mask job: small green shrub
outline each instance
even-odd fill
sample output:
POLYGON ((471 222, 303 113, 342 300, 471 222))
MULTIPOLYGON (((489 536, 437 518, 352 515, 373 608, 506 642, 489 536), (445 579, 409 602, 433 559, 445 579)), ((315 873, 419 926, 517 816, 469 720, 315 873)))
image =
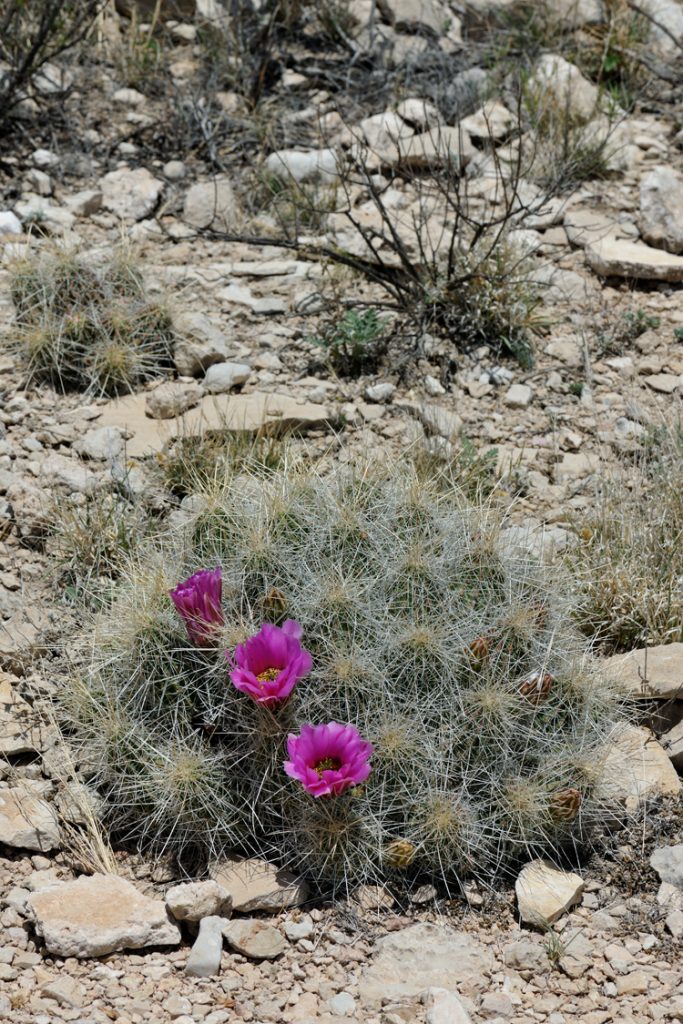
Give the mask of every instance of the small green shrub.
POLYGON ((605 310, 605 326, 599 328, 596 334, 596 355, 600 357, 607 355, 622 355, 624 350, 646 332, 659 327, 661 321, 659 317, 649 314, 641 308, 634 308, 622 312, 615 318, 613 310, 605 310))
POLYGON ((349 309, 339 318, 335 317, 326 324, 319 336, 313 336, 309 340, 324 351, 326 360, 340 373, 353 376, 372 369, 376 366, 386 340, 387 320, 379 316, 377 310, 372 307, 360 310, 349 309))
POLYGON ((673 431, 663 429, 655 432, 648 438, 637 464, 627 468, 622 478, 605 482, 600 498, 587 514, 576 518, 574 525, 576 541, 567 554, 568 565, 576 581, 578 624, 587 635, 596 637, 607 651, 627 650, 649 643, 665 643, 683 640, 683 435, 679 427, 673 431))
POLYGON ((81 671, 62 695, 64 716, 85 775, 104 795, 107 822, 118 838, 198 863, 231 849, 259 855, 301 870, 321 888, 343 889, 368 880, 391 879, 398 887, 426 874, 447 883, 470 873, 492 880, 517 856, 579 842, 602 813, 597 787, 605 744, 621 714, 615 688, 596 671, 574 631, 562 589, 546 569, 506 543, 495 516, 468 504, 459 492, 394 465, 382 470, 341 470, 326 478, 281 471, 259 478, 243 472, 206 496, 206 506, 167 547, 146 553, 128 572, 114 606, 91 627, 81 671), (315 799, 282 771, 287 733, 327 721, 351 722, 375 747, 369 779, 340 797, 315 799), (314 667, 284 704, 265 707, 232 687, 225 655, 267 621, 278 625, 290 617, 299 621, 314 667), (169 589, 201 568, 222 566, 224 623, 209 647, 192 647, 169 598, 169 589))
POLYGON ((129 391, 134 384, 159 376, 171 366, 172 325, 169 312, 165 305, 147 300, 141 276, 127 252, 119 251, 106 263, 95 269, 74 253, 55 250, 23 259, 10 267, 10 287, 15 309, 14 344, 31 379, 45 380, 62 389, 83 388, 91 392, 114 393, 129 391))

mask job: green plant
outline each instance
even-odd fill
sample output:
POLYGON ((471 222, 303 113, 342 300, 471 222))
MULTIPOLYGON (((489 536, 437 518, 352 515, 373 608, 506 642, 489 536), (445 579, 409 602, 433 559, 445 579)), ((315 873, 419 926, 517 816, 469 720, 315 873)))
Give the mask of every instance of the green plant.
POLYGON ((379 316, 375 308, 370 307, 362 310, 348 309, 341 318, 330 319, 319 336, 313 336, 308 340, 324 350, 326 358, 335 369, 344 374, 357 375, 376 366, 380 354, 386 339, 387 325, 386 319, 379 316))
POLYGON ((246 472, 256 475, 280 468, 287 457, 287 451, 280 438, 269 436, 255 436, 211 431, 198 436, 180 437, 171 442, 157 458, 163 484, 173 494, 179 497, 205 490, 213 484, 231 475, 246 472))
POLYGON ((679 427, 673 430, 662 429, 647 437, 636 464, 628 466, 623 476, 605 482, 596 502, 588 512, 574 520, 575 543, 567 553, 567 564, 575 579, 577 621, 585 634, 597 637, 607 651, 627 650, 649 642, 664 643, 683 640, 683 436, 679 427))
POLYGON ((596 333, 597 356, 601 357, 608 354, 613 355, 620 355, 631 344, 647 331, 658 328, 661 321, 659 317, 650 314, 639 308, 625 310, 615 318, 613 310, 606 311, 604 317, 606 326, 600 327, 596 333))
POLYGON ((646 49, 650 33, 650 22, 629 0, 605 0, 603 4, 605 15, 599 22, 586 27, 574 37, 574 54, 576 61, 585 73, 609 92, 615 102, 625 109, 632 109, 648 78, 648 54, 646 49))
POLYGON ((81 387, 91 392, 114 393, 129 391, 134 384, 158 376, 171 366, 172 325, 169 312, 165 305, 147 299, 139 270, 128 252, 119 249, 105 264, 95 268, 71 251, 56 249, 25 258, 10 267, 10 289, 15 308, 15 331, 12 340, 31 378, 49 381, 60 388, 81 387))
POLYGON ((602 813, 598 788, 605 745, 621 715, 614 685, 596 670, 574 632, 564 591, 543 567, 506 541, 496 517, 482 507, 471 506, 458 491, 418 476, 405 465, 339 470, 324 478, 304 473, 239 474, 206 494, 203 509, 167 545, 144 554, 129 571, 114 605, 92 625, 79 672, 61 696, 64 719, 86 778, 98 786, 105 800, 107 821, 119 839, 202 863, 228 848, 254 854, 303 870, 320 888, 342 889, 364 881, 390 878, 397 887, 425 874, 449 883, 469 873, 491 880, 518 855, 565 846, 586 835, 602 813), (369 780, 340 797, 316 800, 283 773, 286 734, 330 720, 352 723, 375 748, 369 780), (314 667, 283 705, 262 706, 230 685, 225 652, 257 631, 263 621, 279 624, 290 617, 299 621, 314 667), (223 566, 223 622, 210 647, 193 647, 169 598, 170 589, 200 568, 223 566))

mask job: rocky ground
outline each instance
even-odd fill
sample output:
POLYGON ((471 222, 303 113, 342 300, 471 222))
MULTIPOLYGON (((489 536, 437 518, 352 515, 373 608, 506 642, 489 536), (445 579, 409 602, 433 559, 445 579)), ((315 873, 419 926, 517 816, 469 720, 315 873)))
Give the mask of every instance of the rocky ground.
MULTIPOLYGON (((609 174, 549 198, 531 182, 511 229, 542 289, 545 323, 530 370, 485 344, 456 352, 443 337, 425 331, 407 359, 405 338, 372 372, 352 378, 333 371, 311 339, 345 308, 330 305, 330 293, 370 301, 378 288, 338 273, 315 253, 333 243, 364 259, 368 246, 337 211, 289 248, 273 244, 282 234, 272 213, 250 208, 245 163, 261 162, 284 184, 336 189, 367 229, 383 229, 366 183, 348 183, 341 168, 358 141, 408 248, 416 245, 415 213, 424 211, 421 172, 443 164, 456 149, 473 196, 482 199, 497 187, 490 146, 507 146, 510 109, 477 103, 460 117, 430 89, 389 97, 372 88, 363 99, 316 85, 291 62, 273 88, 269 145, 244 132, 250 115, 237 91, 220 91, 217 102, 231 125, 218 166, 199 148, 184 150, 165 126, 167 94, 140 78, 134 88, 113 55, 130 40, 131 22, 111 10, 98 27, 98 50, 85 64, 67 61, 34 83, 0 155, 0 445, 0 749, 3 756, 1 800, 0 1018, 16 1022, 243 1021, 522 1022, 683 1021, 683 981, 678 960, 683 929, 683 849, 680 824, 683 656, 678 645, 650 654, 644 694, 636 661, 615 664, 635 695, 657 703, 657 735, 636 730, 622 752, 614 806, 626 804, 635 817, 579 873, 522 872, 516 888, 446 897, 427 889, 401 907, 385 892, 369 890, 331 907, 311 901, 299 881, 275 876, 268 866, 216 865, 212 881, 179 893, 172 872, 108 848, 97 834, 48 709, 58 678, 58 653, 80 611, 66 597, 51 530, 57 509, 84 509, 104 495, 123 493, 149 525, 171 522, 181 500, 164 487, 158 464, 169 438, 215 429, 255 434, 265 425, 296 428, 298 449, 308 460, 397 457, 422 442, 442 452, 464 435, 481 454, 494 450, 496 476, 515 498, 512 517, 538 551, 561 550, 569 541, 572 518, 592 508, 599 479, 619 475, 656 429, 676 422, 683 385, 681 282, 683 278, 683 156, 675 65, 683 38, 683 6, 673 0, 646 0, 656 20, 649 45, 670 77, 649 82, 647 97, 617 118, 618 140, 609 174), (133 241, 149 292, 171 300, 176 337, 173 372, 123 399, 56 390, 30 379, 16 345, 9 283, 11 262, 60 240, 96 263, 123 238, 133 241), (69 87, 53 120, 45 114, 67 78, 69 87)), ((484 15, 506 0, 452 4, 388 0, 379 4, 354 0, 354 45, 388 47, 397 63, 408 53, 463 54, 484 15)), ((202 58, 197 30, 221 5, 176 4, 166 37, 170 89, 189 95, 202 58)), ((545 87, 597 123, 598 88, 550 48, 533 72, 545 87)), ((563 2, 557 10, 572 31, 600 25, 599 4, 563 2)), ((376 250, 392 261, 386 239, 376 250)))

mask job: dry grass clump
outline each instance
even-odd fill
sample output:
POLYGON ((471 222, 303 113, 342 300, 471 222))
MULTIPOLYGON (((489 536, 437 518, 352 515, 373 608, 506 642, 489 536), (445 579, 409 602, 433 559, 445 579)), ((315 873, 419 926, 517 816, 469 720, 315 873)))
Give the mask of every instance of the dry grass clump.
POLYGON ((31 379, 44 380, 62 389, 81 388, 92 393, 117 393, 129 391, 135 384, 160 375, 171 366, 172 324, 168 308, 162 303, 148 300, 139 270, 129 252, 120 248, 105 262, 95 268, 74 252, 56 248, 18 260, 10 268, 10 289, 15 308, 14 342, 31 379))
POLYGON ((563 590, 541 565, 503 542, 498 520, 490 511, 403 465, 377 470, 338 470, 323 478, 305 472, 239 473, 205 491, 201 509, 173 539, 131 563, 114 604, 91 628, 82 671, 62 695, 63 711, 84 775, 103 793, 107 822, 120 839, 197 862, 232 848, 295 866, 322 888, 343 889, 364 881, 391 879, 397 886, 428 875, 448 884, 469 873, 492 880, 517 856, 581 842, 602 812, 596 786, 604 746, 621 714, 615 689, 595 670, 574 630, 563 590), (315 799, 282 772, 287 733, 327 721, 351 722, 375 747, 370 778, 338 798, 315 799), (262 706, 231 686, 225 654, 266 621, 279 624, 289 617, 299 620, 314 667, 283 705, 262 706), (222 566, 224 624, 209 647, 192 647, 169 598, 169 590, 198 569, 222 566))
POLYGON ((636 465, 628 467, 621 478, 607 481, 597 502, 588 513, 575 521, 576 544, 568 551, 568 564, 576 580, 577 602, 576 618, 586 635, 597 637, 607 651, 627 650, 649 643, 666 643, 683 640, 683 435, 679 424, 674 430, 660 429, 651 434, 636 465))

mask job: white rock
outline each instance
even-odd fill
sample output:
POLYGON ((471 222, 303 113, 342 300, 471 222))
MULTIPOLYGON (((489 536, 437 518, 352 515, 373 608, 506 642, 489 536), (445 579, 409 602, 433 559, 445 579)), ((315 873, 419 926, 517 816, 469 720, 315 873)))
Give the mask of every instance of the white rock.
POLYGON ((310 938, 314 931, 314 927, 310 918, 305 918, 299 921, 285 921, 284 926, 285 934, 289 940, 293 942, 310 938))
POLYGON ((471 1018, 457 994, 446 989, 432 987, 427 990, 424 1000, 426 1008, 426 1024, 471 1024, 471 1018))
POLYGON ((0 844, 18 848, 45 851, 58 847, 60 842, 60 833, 56 816, 52 808, 45 800, 41 799, 27 785, 19 785, 13 788, 0 789, 0 844))
POLYGON ((535 95, 536 100, 543 111, 546 96, 550 98, 554 106, 560 111, 568 110, 575 119, 586 122, 594 117, 599 104, 600 94, 598 88, 586 78, 577 66, 569 62, 558 54, 544 54, 539 59, 529 80, 528 87, 535 95))
POLYGON ((369 386, 365 389, 365 396, 369 401, 377 403, 382 403, 390 401, 396 390, 396 386, 388 382, 382 382, 377 384, 369 386))
POLYGON ((149 216, 155 208, 163 190, 163 182, 156 178, 145 168, 123 168, 109 172, 100 181, 103 207, 121 218, 138 221, 149 216))
POLYGON ((7 235, 21 235, 23 232, 22 224, 18 217, 11 211, 0 211, 0 236, 7 235))
POLYGON ((673 886, 683 891, 683 843, 670 846, 656 848, 650 856, 650 864, 660 877, 661 881, 673 886))
POLYGON ((336 152, 332 149, 328 148, 307 152, 292 150, 279 150, 269 155, 265 162, 266 170, 275 177, 283 181, 293 180, 297 182, 319 181, 335 181, 339 176, 339 161, 336 152))
POLYGON ((465 166, 472 158, 476 152, 468 134, 463 129, 447 126, 439 126, 401 141, 397 148, 397 156, 393 162, 410 169, 427 170, 434 168, 451 166, 458 168, 465 166))
POLYGON ((493 101, 485 104, 478 111, 462 120, 461 125, 470 136, 477 139, 499 141, 505 138, 509 133, 515 122, 515 117, 500 101, 493 101))
POLYGON ((115 427, 102 427, 87 431, 83 437, 76 441, 74 448, 79 454, 91 459, 112 461, 120 455, 124 448, 124 439, 121 430, 115 427))
POLYGON ((31 894, 29 903, 37 934, 42 937, 48 952, 59 956, 85 958, 105 955, 120 950, 162 945, 178 945, 181 937, 179 927, 169 919, 165 905, 142 894, 127 880, 114 875, 94 874, 56 885, 31 894))
POLYGON ((683 643, 672 643, 638 649, 606 658, 602 663, 605 669, 628 693, 631 698, 647 700, 674 700, 683 698, 683 643))
POLYGON ((204 918, 217 916, 223 919, 229 917, 232 909, 232 898, 226 890, 216 882, 212 880, 200 881, 180 884, 169 889, 165 896, 166 906, 175 919, 196 922, 204 918))
POLYGON ((212 364, 225 361, 230 354, 231 345, 226 335, 209 317, 201 313, 179 313, 174 320, 174 326, 178 337, 174 346, 174 360, 178 373, 184 376, 196 376, 212 364))
POLYGON ((678 254, 683 253, 683 178, 668 166, 656 166, 642 179, 640 187, 640 224, 643 237, 650 245, 678 254))
POLYGON ((41 476, 48 484, 62 486, 73 492, 84 493, 91 493, 97 485, 97 480, 93 472, 82 465, 76 460, 57 453, 51 453, 40 463, 40 470, 41 476))
POLYGON ((145 406, 146 411, 149 416, 156 419, 166 419, 178 416, 194 406, 201 400, 203 393, 202 388, 194 382, 169 382, 162 384, 147 394, 145 406))
POLYGON ((185 966, 185 974, 197 977, 210 977, 219 974, 223 942, 223 931, 226 921, 219 916, 206 916, 200 921, 199 932, 185 966))
POLYGON ((223 923, 223 935, 230 946, 245 956, 255 959, 273 959, 281 955, 287 949, 287 944, 283 936, 275 927, 260 919, 239 919, 223 923))
POLYGON ((530 404, 533 398, 533 391, 530 386, 522 384, 512 384, 506 393, 503 400, 505 405, 512 408, 527 408, 530 404))
POLYGON ((683 256, 676 255, 635 242, 608 237, 588 245, 585 250, 588 263, 595 272, 603 276, 635 279, 679 282, 683 281, 683 256))
POLYGON ((246 913, 262 910, 276 913, 287 907, 297 906, 306 901, 308 897, 308 889, 302 879, 285 870, 258 859, 227 859, 213 863, 209 870, 210 876, 232 895, 234 911, 246 913))
POLYGON ((397 105, 396 112, 400 118, 417 128, 424 130, 438 126, 441 122, 441 117, 437 108, 428 101, 420 98, 408 97, 397 105))
POLYGON ((32 78, 32 86, 42 95, 48 96, 56 95, 65 91, 70 88, 73 82, 73 76, 68 69, 51 62, 47 62, 41 66, 39 70, 32 78))
POLYGON ((31 707, 17 692, 12 677, 4 672, 0 671, 0 754, 7 756, 33 752, 40 748, 41 729, 31 707))
POLYGON ((32 161, 36 167, 43 169, 48 169, 57 167, 60 161, 58 156, 52 152, 43 148, 39 148, 34 151, 31 156, 32 161))
POLYGON ((667 755, 671 761, 679 770, 683 768, 683 721, 681 721, 670 730, 661 736, 660 742, 667 755))
POLYGON ((327 1001, 327 1007, 332 1014, 337 1017, 351 1016, 355 1013, 356 1007, 356 1001, 350 993, 342 991, 327 1001))
POLYGON ((178 181, 183 179, 187 173, 186 165, 181 160, 172 160, 163 165, 162 172, 167 179, 173 181, 178 181))
POLYGON ((136 89, 124 87, 119 89, 114 92, 112 98, 114 102, 120 105, 137 107, 146 104, 147 100, 145 96, 136 89))
POLYGON ((471 935, 441 924, 419 923, 382 937, 376 942, 376 951, 370 964, 365 967, 359 981, 359 995, 364 1006, 379 1006, 383 1001, 395 1002, 420 995, 427 988, 444 988, 470 997, 486 989, 489 983, 488 977, 495 966, 491 952, 471 935))
POLYGON ((640 0, 639 6, 652 17, 651 37, 657 48, 663 54, 676 54, 683 37, 683 8, 678 0, 640 0))
POLYGON ((651 731, 645 727, 625 726, 614 735, 607 747, 602 769, 602 781, 600 787, 600 795, 603 800, 617 808, 624 804, 628 810, 634 810, 650 798, 662 795, 677 795, 683 787, 680 779, 668 756, 651 731))
POLYGON ((246 383, 251 375, 251 369, 249 365, 240 363, 223 362, 213 364, 207 369, 204 381, 205 389, 211 393, 223 393, 231 391, 234 387, 246 383))
POLYGON ((559 870, 546 860, 538 859, 524 866, 517 879, 515 885, 519 914, 524 922, 543 927, 556 921, 581 899, 584 889, 584 882, 578 875, 559 870))
POLYGON ((414 130, 395 112, 389 111, 367 117, 360 122, 358 128, 365 141, 372 150, 381 151, 390 147, 399 140, 408 138, 414 134, 414 130))
POLYGON ((189 189, 184 200, 183 218, 186 223, 197 229, 209 228, 216 231, 230 231, 235 227, 238 217, 238 205, 232 185, 227 177, 218 177, 212 181, 195 183, 189 189))
POLYGON ((443 387, 438 379, 430 375, 426 375, 424 379, 424 384, 426 392, 432 397, 437 397, 446 393, 446 389, 443 387))
POLYGON ((438 37, 447 33, 449 38, 456 42, 461 40, 461 22, 450 7, 436 0, 378 0, 378 6, 383 15, 392 26, 402 32, 417 32, 427 29, 438 37))

